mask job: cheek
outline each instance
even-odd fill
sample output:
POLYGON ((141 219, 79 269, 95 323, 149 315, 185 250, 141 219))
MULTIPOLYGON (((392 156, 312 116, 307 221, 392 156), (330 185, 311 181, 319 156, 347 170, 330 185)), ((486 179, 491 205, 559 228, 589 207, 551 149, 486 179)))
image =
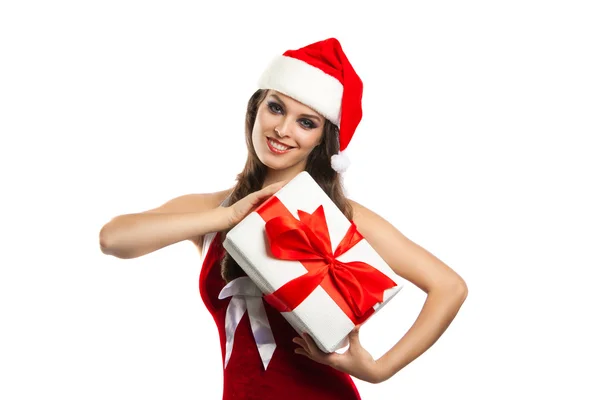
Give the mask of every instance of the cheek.
POLYGON ((267 130, 273 127, 277 122, 277 117, 272 114, 263 108, 264 109, 259 109, 256 120, 255 124, 262 130, 267 130))
POLYGON ((262 134, 261 127, 257 119, 255 122, 251 135, 252 146, 256 152, 257 151, 258 151, 261 146, 261 144, 260 146, 262 134))
POLYGON ((308 133, 305 131, 300 133, 297 137, 298 137, 298 142, 302 147, 307 148, 313 148, 319 145, 321 140, 322 132, 312 132, 308 133))
POLYGON ((264 113, 259 112, 257 115, 254 125, 252 133, 253 138, 257 138, 263 135, 263 133, 268 125, 268 121, 266 119, 264 115, 264 113))

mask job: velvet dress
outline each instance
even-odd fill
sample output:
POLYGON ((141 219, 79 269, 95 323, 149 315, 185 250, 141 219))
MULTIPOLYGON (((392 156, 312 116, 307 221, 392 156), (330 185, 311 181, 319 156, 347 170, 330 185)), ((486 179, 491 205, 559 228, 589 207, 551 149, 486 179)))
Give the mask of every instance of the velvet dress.
POLYGON ((221 233, 211 233, 204 236, 202 256, 202 265, 199 281, 199 289, 202 300, 215 321, 219 333, 223 364, 223 400, 361 400, 360 396, 350 375, 293 352, 300 346, 292 341, 298 334, 283 316, 261 297, 257 287, 246 277, 238 278, 238 282, 232 281, 225 289, 226 283, 221 276, 220 263, 224 251, 221 233), (236 283, 244 283, 246 293, 235 293, 236 283))

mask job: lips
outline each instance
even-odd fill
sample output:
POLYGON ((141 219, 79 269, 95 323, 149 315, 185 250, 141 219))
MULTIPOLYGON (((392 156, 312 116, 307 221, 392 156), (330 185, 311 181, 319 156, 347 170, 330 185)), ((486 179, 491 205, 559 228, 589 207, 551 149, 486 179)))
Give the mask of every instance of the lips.
POLYGON ((292 148, 294 148, 294 146, 287 145, 287 144, 280 141, 272 137, 268 137, 268 139, 272 140, 277 143, 287 147, 291 149, 292 148))
POLYGON ((266 141, 267 146, 272 154, 286 154, 292 150, 293 150, 293 147, 289 147, 284 150, 279 149, 272 144, 272 143, 276 143, 278 146, 280 142, 273 140, 272 139, 267 137, 265 141, 266 141))

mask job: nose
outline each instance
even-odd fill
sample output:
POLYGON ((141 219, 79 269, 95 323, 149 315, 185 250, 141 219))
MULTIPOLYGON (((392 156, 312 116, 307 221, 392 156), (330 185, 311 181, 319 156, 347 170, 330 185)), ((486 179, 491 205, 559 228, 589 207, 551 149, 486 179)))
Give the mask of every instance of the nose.
POLYGON ((275 127, 275 131, 279 137, 290 136, 287 134, 288 130, 289 124, 294 122, 286 118, 279 127, 275 127))

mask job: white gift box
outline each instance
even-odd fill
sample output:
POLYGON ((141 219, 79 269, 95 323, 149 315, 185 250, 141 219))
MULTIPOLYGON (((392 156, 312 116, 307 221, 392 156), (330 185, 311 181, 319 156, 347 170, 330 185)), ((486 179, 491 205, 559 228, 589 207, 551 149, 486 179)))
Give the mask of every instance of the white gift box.
MULTIPOLYGON (((287 213, 295 218, 300 219, 298 210, 311 214, 321 206, 323 210, 328 229, 332 250, 336 249, 352 225, 327 195, 307 172, 303 171, 294 178, 273 196, 227 233, 223 246, 227 251, 265 295, 271 294, 288 282, 306 274, 309 268, 300 261, 277 259, 271 251, 265 227, 268 219, 273 217, 273 212, 268 218, 264 217, 264 208, 276 201, 280 210, 283 205, 287 213)), ((281 313, 284 317, 298 333, 308 332, 322 351, 329 353, 348 345, 347 336, 356 324, 345 310, 331 296, 331 284, 327 290, 320 284, 299 304, 293 310, 281 313)), ((391 280, 396 285, 383 290, 383 301, 373 305, 373 310, 362 322, 366 321, 392 299, 404 287, 405 281, 393 271, 363 237, 352 247, 335 259, 343 263, 358 261, 368 264, 391 280)))

